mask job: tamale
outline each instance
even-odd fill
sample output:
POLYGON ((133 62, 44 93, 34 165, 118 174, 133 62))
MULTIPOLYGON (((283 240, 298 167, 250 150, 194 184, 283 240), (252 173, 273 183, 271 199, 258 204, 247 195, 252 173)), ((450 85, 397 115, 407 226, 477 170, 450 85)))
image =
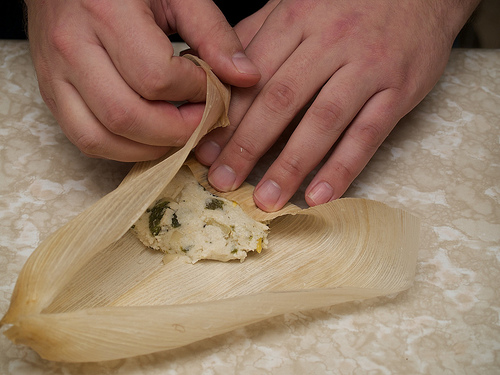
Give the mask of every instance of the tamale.
POLYGON ((206 169, 187 156, 201 137, 214 127, 227 124, 228 91, 203 62, 197 61, 207 72, 207 99, 202 121, 185 146, 173 151, 159 161, 138 163, 119 187, 62 227, 45 240, 28 259, 20 274, 13 293, 10 306, 0 325, 11 325, 4 333, 14 342, 30 346, 44 358, 57 361, 77 362, 111 360, 166 350, 236 329, 245 325, 285 313, 400 292, 410 287, 414 276, 418 246, 419 220, 404 210, 390 208, 382 203, 360 199, 342 199, 323 205, 303 210, 289 204, 280 212, 266 213, 256 208, 252 197, 253 187, 247 184, 236 191, 220 195, 237 202, 254 219, 270 222, 269 245, 265 252, 250 255, 244 263, 230 262, 201 261, 193 265, 174 259, 164 263, 162 254, 147 248, 128 231, 139 217, 155 200, 184 163, 204 187, 210 188, 206 181, 206 169))

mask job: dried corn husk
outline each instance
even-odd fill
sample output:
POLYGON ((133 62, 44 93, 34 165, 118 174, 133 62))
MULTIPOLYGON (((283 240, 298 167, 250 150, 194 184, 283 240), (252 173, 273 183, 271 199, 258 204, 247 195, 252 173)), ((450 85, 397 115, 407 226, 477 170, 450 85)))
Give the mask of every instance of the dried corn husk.
POLYGON ((36 249, 23 268, 16 284, 9 309, 0 324, 11 325, 4 334, 14 342, 28 345, 49 360, 76 362, 110 360, 170 349, 222 333, 280 314, 399 292, 408 288, 414 277, 419 230, 418 219, 406 212, 377 202, 359 199, 343 199, 313 208, 302 210, 290 204, 277 213, 265 213, 254 205, 252 197, 253 187, 246 185, 234 192, 221 195, 238 202, 255 219, 270 222, 269 248, 260 254, 251 254, 244 263, 205 261, 192 265, 177 257, 165 257, 160 253, 146 248, 127 230, 156 198, 185 161, 203 185, 210 189, 206 181, 206 169, 188 157, 190 151, 204 134, 214 127, 227 124, 229 93, 202 61, 196 60, 207 72, 207 100, 202 122, 184 147, 173 151, 160 161, 137 164, 120 186, 53 234, 36 249))

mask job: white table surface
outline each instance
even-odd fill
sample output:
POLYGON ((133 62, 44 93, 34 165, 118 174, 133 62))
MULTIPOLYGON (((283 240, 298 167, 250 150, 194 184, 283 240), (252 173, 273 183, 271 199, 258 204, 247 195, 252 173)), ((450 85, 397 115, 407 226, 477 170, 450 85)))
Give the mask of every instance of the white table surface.
MULTIPOLYGON (((0 374, 11 374, 348 374, 499 374, 500 368, 500 50, 455 50, 442 78, 425 100, 401 121, 345 195, 373 199, 408 210, 422 219, 421 242, 414 286, 402 294, 281 316, 174 350, 133 358, 100 363, 68 364, 45 361, 29 348, 12 344, 6 337, 0 335, 0 374)), ((131 165, 85 157, 66 139, 40 97, 26 42, 0 41, 0 260, 0 315, 6 312, 17 276, 27 258, 48 235, 117 186, 131 165)), ((251 180, 254 184, 272 158, 272 154, 259 165, 251 180)), ((303 205, 302 196, 295 196, 294 202, 303 205)))

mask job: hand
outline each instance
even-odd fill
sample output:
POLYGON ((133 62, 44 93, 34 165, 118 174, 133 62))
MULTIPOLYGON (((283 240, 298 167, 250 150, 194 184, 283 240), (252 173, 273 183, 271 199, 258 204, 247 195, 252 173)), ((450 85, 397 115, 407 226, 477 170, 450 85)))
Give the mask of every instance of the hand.
POLYGON ((209 182, 220 191, 233 190, 241 184, 259 159, 272 145, 298 112, 317 94, 283 150, 255 188, 254 200, 261 209, 271 211, 281 208, 291 197, 311 170, 331 151, 329 157, 306 189, 306 200, 309 205, 317 205, 340 197, 363 168, 399 120, 424 98, 442 74, 448 58, 453 40, 478 1, 418 1, 406 2, 358 0, 316 0, 273 0, 257 13, 242 21, 235 29, 246 48, 246 53, 256 64, 263 76, 255 87, 234 90, 229 114, 232 126, 209 133, 196 149, 197 158, 204 164, 210 165, 209 182))
POLYGON ((200 120, 203 110, 203 104, 189 104, 177 107, 167 101, 201 102, 205 99, 206 77, 204 71, 187 59, 173 56, 173 48, 166 34, 177 32, 188 42, 195 51, 213 67, 215 73, 228 83, 238 86, 249 86, 258 82, 261 75, 244 53, 240 41, 219 10, 210 0, 132 0, 122 1, 100 0, 49 1, 27 0, 28 12, 28 30, 32 54, 42 96, 68 138, 89 156, 102 157, 125 161, 134 161, 158 158, 168 151, 168 146, 183 145, 200 120))

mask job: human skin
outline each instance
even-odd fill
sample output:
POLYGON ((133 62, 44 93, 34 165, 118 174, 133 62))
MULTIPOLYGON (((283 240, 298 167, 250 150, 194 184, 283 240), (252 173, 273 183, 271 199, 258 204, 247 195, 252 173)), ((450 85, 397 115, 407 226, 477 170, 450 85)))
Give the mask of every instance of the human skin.
POLYGON ((454 38, 479 1, 475 0, 425 0, 395 2, 390 0, 273 0, 232 29, 218 9, 210 0, 130 0, 118 2, 110 0, 27 0, 30 46, 42 96, 68 138, 87 155, 125 161, 156 159, 166 153, 170 146, 180 146, 185 142, 201 118, 205 93, 205 74, 187 59, 172 56, 173 48, 166 35, 177 31, 196 53, 209 64, 222 80, 235 86, 230 107, 231 126, 211 132, 195 151, 198 159, 210 167, 209 182, 220 191, 234 190, 242 183, 258 160, 275 141, 305 104, 314 100, 280 155, 257 185, 254 196, 257 205, 265 211, 276 211, 287 202, 313 168, 330 152, 328 158, 305 191, 307 204, 316 205, 340 197, 368 162, 382 142, 400 119, 422 100, 435 84, 445 67, 454 38), (188 101, 178 109, 169 101, 188 101))
POLYGON ((293 195, 307 175, 331 152, 306 189, 306 202, 312 206, 339 198, 365 166, 398 121, 419 103, 436 83, 445 68, 454 39, 479 2, 475 0, 396 1, 390 0, 272 0, 263 8, 234 27, 248 55, 257 66, 262 75, 260 81, 252 88, 234 89, 229 114, 231 125, 208 134, 196 149, 197 159, 210 166, 209 181, 217 190, 226 191, 237 189, 264 153, 269 149, 300 110, 314 97, 312 103, 280 154, 256 186, 254 197, 257 206, 266 211, 279 210, 293 195))
POLYGON ((173 47, 166 35, 177 32, 210 64, 216 74, 228 84, 244 87, 257 83, 261 75, 253 63, 246 57, 239 39, 218 8, 209 0, 128 0, 124 1, 102 0, 26 0, 28 19, 28 32, 31 52, 42 96, 67 137, 86 155, 125 161, 135 161, 155 159, 165 154, 171 146, 183 145, 201 119, 206 88, 206 74, 188 59, 173 56, 173 47), (190 103, 178 107, 168 101, 186 101, 190 103))

